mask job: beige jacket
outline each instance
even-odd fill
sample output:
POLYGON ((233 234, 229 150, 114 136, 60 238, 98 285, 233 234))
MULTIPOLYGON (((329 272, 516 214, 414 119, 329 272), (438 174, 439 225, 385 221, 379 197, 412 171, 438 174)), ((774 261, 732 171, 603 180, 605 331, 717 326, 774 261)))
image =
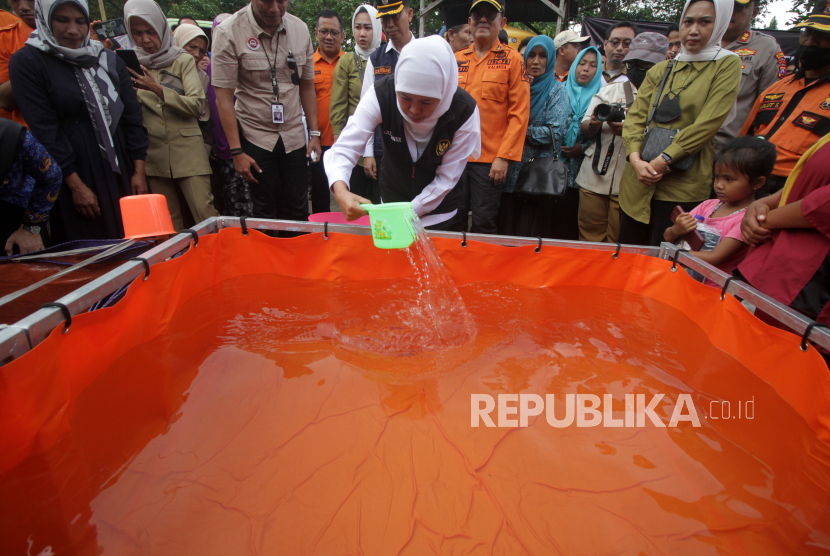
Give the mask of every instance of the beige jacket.
POLYGON ((143 120, 149 136, 149 145, 146 162, 146 175, 156 177, 181 178, 212 173, 204 146, 202 134, 199 124, 199 117, 206 109, 207 101, 194 59, 189 53, 183 53, 169 67, 158 70, 149 70, 153 77, 162 84, 164 92, 163 101, 153 92, 141 90, 137 91, 138 99, 142 106, 143 120))

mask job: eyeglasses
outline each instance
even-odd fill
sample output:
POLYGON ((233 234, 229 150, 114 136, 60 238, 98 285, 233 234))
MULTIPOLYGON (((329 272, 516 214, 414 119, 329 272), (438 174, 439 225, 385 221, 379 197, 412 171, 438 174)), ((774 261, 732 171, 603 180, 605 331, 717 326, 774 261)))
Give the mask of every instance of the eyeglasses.
POLYGON ((337 38, 340 34, 341 33, 339 30, 327 29, 317 29, 316 32, 323 37, 330 36, 333 38, 337 38))
POLYGON ((621 45, 622 43, 625 48, 629 48, 631 43, 632 43, 632 39, 628 39, 622 40, 615 38, 614 39, 610 39, 606 41, 615 49, 621 45))
POLYGON ((489 10, 486 11, 482 10, 477 10, 469 14, 473 21, 479 21, 483 19, 491 23, 500 15, 500 12, 489 10))
POLYGON ((652 63, 635 60, 625 62, 626 68, 630 70, 635 68, 639 68, 641 70, 646 71, 652 68, 655 65, 652 63))

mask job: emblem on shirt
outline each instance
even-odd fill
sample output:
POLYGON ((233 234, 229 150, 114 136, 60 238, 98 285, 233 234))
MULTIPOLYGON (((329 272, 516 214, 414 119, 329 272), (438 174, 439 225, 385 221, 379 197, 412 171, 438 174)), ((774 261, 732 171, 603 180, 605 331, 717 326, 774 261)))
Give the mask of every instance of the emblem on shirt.
POLYGON ((398 143, 402 142, 402 138, 400 137, 393 136, 391 130, 387 130, 383 132, 386 135, 394 142, 398 142, 398 143))
POLYGON ((443 156, 449 149, 452 143, 448 140, 443 140, 438 143, 436 150, 436 156, 443 156))
MULTIPOLYGON (((822 130, 830 123, 830 119, 816 114, 804 111, 792 122, 796 126, 812 130, 821 122, 823 121, 822 130)), ((819 132, 818 128, 815 132, 819 132)))
POLYGON ((374 69, 375 75, 381 75, 390 74, 392 73, 391 68, 391 66, 379 66, 375 68, 374 69))
POLYGON ((469 61, 465 61, 457 60, 458 69, 459 73, 469 72, 469 61))
POLYGON ((778 69, 778 76, 780 80, 785 77, 787 73, 787 61, 785 56, 783 52, 779 52, 774 56, 777 60, 779 68, 778 69))
POLYGON ((249 49, 253 51, 257 51, 260 47, 260 43, 259 41, 256 37, 252 36, 247 38, 246 43, 249 49))
POLYGON ((751 36, 751 33, 752 32, 748 31, 743 34, 742 34, 738 40, 740 41, 738 42, 748 42, 751 36))
POLYGON ((742 48, 735 51, 735 54, 742 57, 750 57, 756 54, 758 50, 754 50, 747 48, 742 48))
POLYGON ((507 56, 507 52, 505 51, 498 51, 494 53, 494 58, 506 58, 507 56))
POLYGON ((825 110, 830 110, 830 97, 827 97, 824 102, 819 105, 819 107, 825 110))

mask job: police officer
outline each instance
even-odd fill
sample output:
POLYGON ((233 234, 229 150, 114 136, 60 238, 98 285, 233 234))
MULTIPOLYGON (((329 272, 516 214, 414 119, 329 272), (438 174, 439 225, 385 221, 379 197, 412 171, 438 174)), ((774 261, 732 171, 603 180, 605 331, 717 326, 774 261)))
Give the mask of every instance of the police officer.
POLYGON ((742 63, 741 85, 737 101, 735 118, 721 127, 716 136, 716 144, 721 147, 739 134, 755 101, 761 93, 786 75, 786 59, 777 42, 773 37, 750 29, 750 24, 759 13, 758 0, 735 0, 732 18, 722 40, 722 47, 732 51, 741 57, 742 63))
POLYGON ((766 187, 757 195, 772 194, 781 189, 800 158, 821 138, 830 132, 830 0, 818 0, 812 13, 807 20, 796 26, 802 28, 799 53, 799 70, 792 76, 776 82, 762 93, 755 103, 740 134, 762 136, 777 146, 777 160, 767 191, 766 187))

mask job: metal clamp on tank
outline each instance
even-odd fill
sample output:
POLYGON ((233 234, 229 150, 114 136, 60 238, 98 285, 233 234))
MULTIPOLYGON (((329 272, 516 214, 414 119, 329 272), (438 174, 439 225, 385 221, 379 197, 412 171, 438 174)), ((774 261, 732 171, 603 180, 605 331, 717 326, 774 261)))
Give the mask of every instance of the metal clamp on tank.
MULTIPOLYGON (((50 308, 56 308, 60 309, 64 317, 65 322, 62 334, 66 334, 68 331, 72 321, 72 317, 71 313, 69 309, 65 304, 57 302, 50 303, 42 304, 41 309, 50 308)), ((808 331, 810 330, 808 327, 808 331)))
POLYGON ((129 261, 137 261, 142 262, 145 270, 143 280, 144 282, 148 279, 150 272, 150 264, 148 260, 144 258, 138 257, 130 258, 129 261))

